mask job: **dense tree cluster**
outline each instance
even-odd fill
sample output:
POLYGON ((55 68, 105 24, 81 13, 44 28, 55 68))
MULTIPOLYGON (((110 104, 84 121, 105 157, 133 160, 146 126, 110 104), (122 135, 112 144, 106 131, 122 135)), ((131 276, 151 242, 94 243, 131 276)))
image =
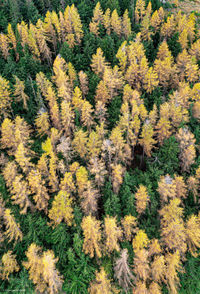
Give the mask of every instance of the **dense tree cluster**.
POLYGON ((37 10, 36 19, 20 18, 20 0, 14 0, 16 23, 0 24, 5 29, 0 34, 0 128, 0 165, 1 169, 0 208, 0 277, 3 282, 1 290, 35 289, 38 293, 91 293, 136 293, 140 294, 179 293, 180 283, 188 260, 197 261, 200 245, 200 217, 199 208, 200 170, 199 143, 200 139, 200 57, 199 20, 195 14, 169 13, 161 4, 142 1, 97 1, 89 6, 89 17, 85 16, 88 1, 82 1, 76 6, 73 1, 26 1, 27 9, 26 16, 37 10))

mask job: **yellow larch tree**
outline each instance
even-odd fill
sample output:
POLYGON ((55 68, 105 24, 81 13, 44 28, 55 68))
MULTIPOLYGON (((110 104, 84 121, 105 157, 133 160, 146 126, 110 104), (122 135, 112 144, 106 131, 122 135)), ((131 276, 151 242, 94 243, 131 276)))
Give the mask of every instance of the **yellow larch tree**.
POLYGON ((147 189, 144 185, 140 185, 135 194, 136 204, 136 209, 139 215, 145 211, 147 206, 147 204, 150 200, 147 189))
POLYGON ((81 40, 83 36, 83 32, 81 20, 77 9, 74 4, 72 4, 71 9, 71 18, 74 31, 76 39, 77 44, 80 44, 81 40))
POLYGON ((136 217, 135 217, 131 215, 126 215, 121 221, 125 237, 125 238, 127 241, 131 241, 134 233, 136 233, 137 229, 137 221, 136 217))
POLYGON ((88 94, 89 89, 88 86, 88 79, 87 75, 84 71, 80 71, 78 74, 79 79, 80 83, 80 87, 83 94, 83 98, 84 97, 88 94))
POLYGON ((174 178, 174 182, 176 186, 176 197, 181 198, 186 198, 187 196, 187 187, 184 181, 184 180, 183 176, 181 176, 175 175, 174 178))
POLYGON ((61 289, 62 288, 63 280, 55 266, 59 258, 55 258, 54 252, 51 250, 42 253, 41 248, 34 243, 32 243, 29 247, 26 253, 27 259, 28 257, 28 261, 23 262, 24 267, 28 270, 29 270, 29 278, 33 281, 34 285, 35 283, 36 291, 42 292, 46 292, 50 294, 58 293, 61 289))
POLYGON ((102 76, 105 69, 108 65, 108 63, 106 61, 104 55, 103 57, 103 52, 101 48, 98 48, 96 54, 93 54, 92 56, 92 60, 91 67, 92 69, 95 73, 96 74, 101 77, 102 76))
POLYGON ((99 155, 101 150, 102 141, 98 133, 94 131, 91 131, 89 136, 87 144, 88 152, 88 157, 92 159, 93 158, 99 155))
POLYGON ((78 189, 79 196, 81 197, 83 196, 81 196, 84 190, 86 189, 88 180, 88 172, 86 168, 82 166, 81 166, 77 169, 76 174, 76 182, 78 189))
POLYGON ((183 208, 180 207, 181 200, 179 198, 175 198, 171 200, 170 200, 169 204, 165 205, 159 212, 161 219, 161 237, 165 245, 170 250, 179 250, 179 252, 183 255, 184 255, 187 249, 186 237, 184 223, 182 218, 183 216, 183 208))
POLYGON ((153 128, 149 120, 147 119, 144 123, 141 134, 141 139, 139 139, 139 140, 140 145, 144 148, 144 152, 149 158, 151 155, 151 151, 154 146, 156 142, 156 141, 154 138, 153 140, 154 132, 153 128))
MULTIPOLYGON (((128 59, 127 52, 127 41, 124 41, 119 48, 117 53, 116 56, 119 61, 121 71, 124 73, 126 68, 128 59)), ((128 91, 130 86, 126 84, 124 87, 124 92, 128 91)))
POLYGON ((7 59, 9 55, 9 42, 8 38, 6 34, 0 33, 0 49, 4 58, 4 59, 8 60, 7 59))
POLYGON ((88 101, 84 100, 83 104, 82 102, 81 111, 81 121, 83 126, 86 126, 89 132, 91 131, 91 127, 94 123, 93 119, 92 114, 94 111, 93 107, 92 106, 88 101))
POLYGON ((158 31, 160 27, 162 21, 159 15, 158 10, 155 10, 151 17, 150 24, 151 22, 151 26, 156 30, 154 31, 158 31))
POLYGON ((73 130, 74 130, 74 122, 75 114, 70 103, 65 100, 64 99, 61 103, 61 109, 60 113, 62 125, 62 127, 64 131, 66 136, 70 136, 71 135, 73 130))
POLYGON ((29 197, 29 196, 31 193, 30 189, 29 191, 28 183, 24 180, 23 179, 22 175, 16 175, 16 176, 13 181, 11 186, 9 188, 11 195, 12 195, 11 198, 13 201, 13 203, 19 205, 20 209, 22 209, 20 212, 20 214, 26 214, 27 212, 28 207, 30 207, 31 210, 33 210, 33 205, 30 200, 29 197))
POLYGON ((149 293, 147 287, 146 288, 146 283, 144 281, 138 280, 137 282, 136 280, 135 287, 133 289, 133 293, 136 294, 147 294, 149 293))
POLYGON ((155 255, 160 254, 162 250, 161 251, 161 247, 158 239, 154 238, 155 239, 151 239, 151 241, 149 245, 149 257, 151 257, 155 255))
POLYGON ((62 288, 63 280, 62 276, 60 275, 58 270, 57 270, 55 265, 58 261, 58 256, 56 259, 54 253, 52 250, 47 250, 49 251, 43 252, 43 253, 41 261, 42 265, 42 274, 45 285, 46 283, 46 288, 49 294, 59 293, 62 288))
MULTIPOLYGON (((59 184, 60 190, 65 191, 69 193, 75 192, 76 190, 74 182, 73 175, 71 171, 67 172, 64 173, 64 178, 60 180, 60 186, 59 184)), ((78 170, 78 167, 77 168, 78 170)))
POLYGON ((30 189, 33 194, 33 198, 36 204, 36 208, 40 210, 44 210, 46 214, 48 205, 49 195, 47 189, 45 185, 45 181, 42 178, 42 176, 39 170, 33 169, 29 172, 28 177, 28 181, 30 189))
POLYGON ((16 255, 14 255, 12 251, 9 250, 7 253, 4 253, 1 259, 0 266, 0 276, 2 280, 9 280, 9 275, 14 272, 18 272, 20 269, 20 268, 16 260, 16 255))
POLYGON ((96 272, 96 277, 94 281, 90 283, 90 288, 88 290, 90 294, 99 294, 103 293, 106 294, 110 294, 112 293, 112 289, 110 281, 108 278, 106 273, 103 267, 102 266, 99 272, 96 272))
POLYGON ((132 242, 134 252, 140 251, 142 249, 146 248, 148 245, 150 241, 149 240, 147 235, 144 230, 138 230, 132 242))
POLYGON ((136 4, 135 13, 135 22, 137 23, 142 20, 144 15, 145 15, 145 1, 143 0, 137 0, 136 4))
POLYGON ((167 21, 162 24, 161 29, 161 36, 165 37, 167 39, 171 37, 175 30, 175 28, 176 22, 175 24, 174 14, 171 14, 173 15, 167 17, 167 21))
POLYGON ((153 91, 156 86, 157 88, 158 83, 159 83, 157 74, 156 73, 153 69, 153 67, 150 67, 144 78, 143 82, 144 84, 144 88, 147 92, 148 93, 152 93, 152 91, 153 91))
POLYGON ((181 127, 176 135, 176 137, 179 143, 180 151, 181 151, 179 157, 181 161, 181 167, 183 171, 189 171, 191 167, 191 165, 195 162, 196 154, 195 143, 196 141, 194 137, 194 134, 191 133, 187 127, 183 127, 182 129, 181 127))
POLYGON ((112 171, 112 180, 113 190, 115 194, 118 194, 120 187, 123 182, 123 177, 125 169, 121 164, 113 164, 111 165, 112 171))
POLYGON ((196 215, 191 215, 186 222, 186 236, 189 249, 190 253, 195 257, 199 256, 198 255, 197 249, 199 249, 200 247, 200 221, 196 215))
POLYGON ((105 162, 101 159, 95 156, 93 156, 90 160, 88 166, 88 168, 91 174, 93 174, 95 177, 95 182, 99 189, 103 185, 105 181, 105 177, 107 174, 106 165, 105 167, 105 162))
POLYGON ((161 286, 157 283, 155 282, 151 282, 151 284, 150 284, 148 289, 149 293, 150 294, 162 294, 161 286))
POLYGON ((22 100, 24 108, 27 110, 28 109, 27 104, 27 102, 29 99, 28 95, 24 92, 25 87, 24 82, 25 81, 21 81, 17 76, 13 76, 15 77, 16 84, 15 82, 14 89, 15 87, 14 95, 17 99, 17 101, 21 101, 22 100))
POLYGON ((101 258, 102 254, 101 253, 101 246, 102 248, 101 241, 102 237, 101 236, 101 226, 100 221, 99 221, 94 217, 90 215, 83 217, 81 225, 83 232, 84 237, 83 250, 85 253, 90 255, 90 258, 93 258, 95 254, 98 258, 101 258))
POLYGON ((128 10, 126 9, 123 15, 122 24, 122 33, 126 38, 127 40, 128 38, 131 34, 131 23, 130 19, 128 15, 128 10))
POLYGON ((0 103, 0 117, 4 116, 8 116, 9 111, 11 107, 11 94, 10 89, 9 82, 1 76, 0 77, 0 98, 1 96, 0 103))
POLYGON ((12 148, 15 144, 15 136, 14 131, 15 127, 13 122, 8 118, 5 118, 2 123, 1 126, 1 137, 0 141, 1 143, 1 147, 5 149, 6 148, 12 148))
POLYGON ((91 181, 87 181, 85 189, 82 194, 81 196, 82 200, 81 202, 81 206, 83 210, 86 215, 92 214, 93 215, 97 212, 98 208, 98 206, 97 201, 100 195, 98 190, 94 188, 94 186, 92 182, 91 181))
POLYGON ((87 153, 87 144, 88 140, 87 136, 87 132, 85 132, 81 129, 77 131, 74 134, 74 138, 72 142, 72 145, 74 149, 79 155, 81 158, 85 158, 87 153))
POLYGON ((72 198, 68 192, 61 190, 54 198, 51 209, 49 211, 48 215, 49 217, 52 221, 54 225, 57 225, 61 223, 63 219, 67 224, 69 226, 73 225, 72 224, 73 218, 72 198))
POLYGON ((112 12, 111 17, 111 26, 113 31, 119 36, 122 34, 122 24, 121 19, 118 14, 116 9, 112 12))
POLYGON ((35 124, 37 129, 38 135, 42 137, 42 136, 46 134, 47 135, 49 135, 50 124, 49 121, 49 115, 47 111, 44 110, 46 109, 40 109, 40 110, 35 120, 35 124))
POLYGON ((40 56, 44 59, 46 59, 49 65, 51 64, 51 52, 47 44, 46 39, 45 32, 46 34, 43 23, 40 19, 37 21, 36 28, 36 38, 38 46, 40 52, 40 56))
POLYGON ((151 276, 153 281, 157 283, 161 283, 165 281, 166 268, 164 255, 155 255, 151 264, 151 276))
POLYGON ((19 33, 21 39, 20 41, 23 48, 23 50, 25 50, 25 46, 28 45, 29 33, 28 26, 23 20, 22 22, 17 24, 17 30, 19 33))
POLYGON ((187 184, 188 190, 192 192, 195 204, 197 202, 198 192, 199 180, 194 176, 189 176, 187 180, 187 184))
POLYGON ((30 168, 34 166, 33 165, 30 161, 31 160, 30 155, 30 151, 29 149, 25 147, 23 143, 20 143, 18 146, 16 151, 14 155, 15 157, 16 162, 17 162, 25 174, 29 172, 30 168))
POLYGON ((176 196, 176 185, 175 181, 171 178, 169 174, 168 174, 164 176, 161 176, 159 181, 158 184, 158 190, 157 190, 161 197, 161 203, 168 202, 169 199, 174 199, 176 196))
POLYGON ((141 280, 145 282, 149 278, 150 272, 149 262, 148 257, 148 252, 145 248, 138 250, 135 252, 134 261, 134 272, 136 276, 136 280, 141 280))
POLYGON ((92 20, 89 25, 90 32, 95 34, 97 36, 99 33, 99 24, 103 22, 103 12, 101 8, 100 2, 97 2, 97 3, 94 9, 93 14, 92 20))
POLYGON ((109 36, 110 35, 111 29, 111 12, 109 8, 106 9, 108 10, 106 10, 104 15, 103 16, 103 23, 106 30, 106 32, 109 36))
POLYGON ((101 80, 98 84, 96 90, 95 100, 98 102, 99 101, 103 103, 104 104, 105 104, 111 100, 111 98, 107 85, 105 81, 101 80))
POLYGON ((5 209, 4 214, 3 212, 3 217, 4 223, 6 227, 5 235, 7 239, 8 237, 9 242, 15 241, 15 244, 18 241, 22 241, 23 235, 20 229, 20 227, 18 223, 16 223, 15 219, 10 209, 5 209))
POLYGON ((167 253, 165 257, 166 263, 166 283, 171 294, 178 294, 178 290, 179 282, 178 272, 179 272, 183 271, 181 262, 180 257, 180 253, 177 249, 174 253, 167 253))
POLYGON ((16 37, 12 28, 11 24, 9 22, 7 29, 8 33, 7 35, 9 43, 11 43, 13 48, 15 52, 16 57, 16 61, 18 61, 19 57, 19 53, 17 51, 17 42, 16 37))
POLYGON ((105 242, 105 248, 106 252, 111 253, 115 250, 118 251, 120 250, 120 247, 118 242, 122 239, 122 229, 118 226, 117 225, 116 218, 114 217, 106 216, 104 220, 104 226, 105 242))
POLYGON ((160 117, 160 118, 157 123, 155 128, 156 130, 156 136, 158 141, 160 145, 163 145, 164 140, 169 138, 172 132, 171 130, 172 128, 170 121, 166 118, 164 117, 160 117))

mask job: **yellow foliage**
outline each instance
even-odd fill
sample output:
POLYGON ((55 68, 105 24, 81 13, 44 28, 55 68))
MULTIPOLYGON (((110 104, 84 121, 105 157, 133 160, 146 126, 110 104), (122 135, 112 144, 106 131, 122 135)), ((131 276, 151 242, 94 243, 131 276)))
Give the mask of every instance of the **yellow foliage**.
POLYGON ((85 253, 90 255, 90 258, 94 258, 95 253, 98 258, 101 258, 102 254, 101 253, 101 232, 100 221, 96 220, 96 218, 90 215, 88 216, 83 217, 81 225, 83 232, 84 237, 83 250, 85 253))
POLYGON ((19 241, 22 241, 23 235, 20 229, 20 226, 16 223, 13 215, 12 214, 10 209, 6 209, 3 215, 4 222, 6 226, 5 236, 9 239, 9 242, 12 242, 14 240, 16 243, 19 239, 19 241))
POLYGON ((0 275, 2 280, 6 280, 5 279, 9 280, 9 275, 14 272, 18 272, 20 268, 19 267, 16 260, 16 255, 14 255, 13 256, 12 251, 8 251, 8 252, 3 254, 1 261, 0 270, 0 275))
POLYGON ((149 240, 147 234, 142 230, 138 230, 138 232, 137 232, 135 237, 134 238, 132 243, 134 251, 136 252, 148 246, 149 242, 149 240))
POLYGON ((116 219, 115 217, 106 216, 104 220, 105 225, 104 226, 104 230, 106 238, 105 242, 106 252, 110 253, 114 251, 114 250, 119 251, 120 249, 120 247, 118 243, 120 241, 122 237, 122 232, 121 228, 117 226, 116 219))
POLYGON ((111 289, 112 290, 110 281, 107 277, 107 275, 103 267, 101 267, 100 272, 96 272, 96 277, 94 282, 90 283, 90 288, 88 290, 90 294, 102 294, 102 293, 106 294, 110 294, 112 293, 111 289))
POLYGON ((71 226, 72 225, 73 215, 73 210, 71 206, 72 204, 72 198, 71 198, 69 193, 66 191, 61 190, 54 198, 52 205, 52 207, 49 211, 49 213, 48 215, 55 225, 58 225, 63 220, 68 224, 66 225, 71 226))

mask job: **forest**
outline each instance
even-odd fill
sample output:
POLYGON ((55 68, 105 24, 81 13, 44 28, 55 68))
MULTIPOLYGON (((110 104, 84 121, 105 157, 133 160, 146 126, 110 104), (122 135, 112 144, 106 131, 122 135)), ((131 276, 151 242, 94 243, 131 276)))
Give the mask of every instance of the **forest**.
POLYGON ((0 0, 0 293, 93 294, 200 294, 200 122, 200 10, 181 11, 178 1, 137 0, 0 0))

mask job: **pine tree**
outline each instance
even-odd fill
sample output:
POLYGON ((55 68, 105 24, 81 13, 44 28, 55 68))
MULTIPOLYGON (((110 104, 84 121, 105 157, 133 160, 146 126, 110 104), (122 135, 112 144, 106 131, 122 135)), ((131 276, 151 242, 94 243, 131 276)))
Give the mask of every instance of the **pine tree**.
POLYGON ((90 255, 90 258, 94 258, 95 253, 98 258, 101 258, 102 254, 101 253, 101 232, 100 221, 96 220, 94 216, 88 215, 89 216, 85 216, 82 220, 81 226, 82 228, 84 237, 83 250, 85 253, 90 255))
POLYGON ((81 206, 83 210, 86 215, 92 214, 94 215, 97 211, 98 207, 97 202, 99 196, 99 191, 93 187, 93 185, 91 181, 87 181, 85 189, 82 194, 81 197, 82 199, 81 206))

